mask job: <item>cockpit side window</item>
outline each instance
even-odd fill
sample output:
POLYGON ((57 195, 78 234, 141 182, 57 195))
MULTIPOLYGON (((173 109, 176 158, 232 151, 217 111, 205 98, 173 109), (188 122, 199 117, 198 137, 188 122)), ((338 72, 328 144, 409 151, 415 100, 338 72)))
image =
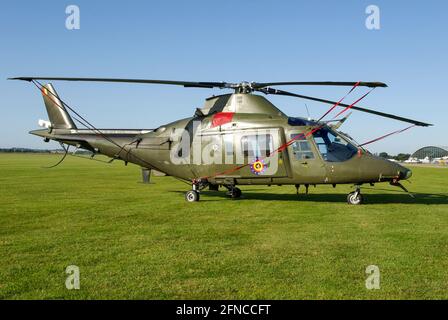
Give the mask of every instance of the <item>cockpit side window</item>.
POLYGON ((324 159, 329 162, 340 162, 345 161, 353 157, 357 152, 357 148, 344 139, 339 136, 335 133, 329 129, 324 127, 317 131, 313 133, 314 139, 319 151, 324 159))
POLYGON ((312 159, 314 159, 314 154, 312 151, 310 144, 306 139, 305 135, 303 134, 292 134, 290 139, 294 139, 294 143, 292 144, 293 150, 294 155, 297 160, 312 159))

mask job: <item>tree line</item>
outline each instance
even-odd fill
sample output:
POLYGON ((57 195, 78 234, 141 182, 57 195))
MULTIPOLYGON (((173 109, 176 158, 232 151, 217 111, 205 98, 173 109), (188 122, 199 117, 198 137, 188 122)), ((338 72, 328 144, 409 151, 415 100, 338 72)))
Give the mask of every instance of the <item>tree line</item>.
POLYGON ((400 154, 393 156, 395 155, 390 155, 386 152, 382 152, 378 154, 378 156, 387 159, 393 159, 399 161, 403 161, 408 160, 411 155, 412 154, 404 153, 398 153, 400 154))

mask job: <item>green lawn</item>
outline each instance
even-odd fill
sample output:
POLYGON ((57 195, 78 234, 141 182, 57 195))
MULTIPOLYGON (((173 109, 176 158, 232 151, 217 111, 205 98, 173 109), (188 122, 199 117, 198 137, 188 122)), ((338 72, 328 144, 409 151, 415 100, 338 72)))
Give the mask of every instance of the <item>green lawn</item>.
POLYGON ((199 203, 187 203, 183 198, 188 186, 170 177, 156 177, 151 185, 141 184, 139 167, 116 162, 111 165, 70 157, 59 167, 52 169, 41 168, 57 161, 60 156, 0 154, 0 295, 1 299, 198 299, 411 299, 448 298, 448 169, 434 168, 413 168, 412 184, 404 184, 417 194, 415 199, 386 184, 363 190, 367 204, 360 206, 348 206, 345 200, 351 186, 309 188, 312 194, 297 197, 293 186, 242 187, 244 199, 228 200, 222 192, 204 192, 199 203), (81 276, 81 290, 66 290, 65 285, 67 265, 79 265, 81 276), (365 286, 367 265, 378 265, 381 273, 381 290, 367 290, 365 286))

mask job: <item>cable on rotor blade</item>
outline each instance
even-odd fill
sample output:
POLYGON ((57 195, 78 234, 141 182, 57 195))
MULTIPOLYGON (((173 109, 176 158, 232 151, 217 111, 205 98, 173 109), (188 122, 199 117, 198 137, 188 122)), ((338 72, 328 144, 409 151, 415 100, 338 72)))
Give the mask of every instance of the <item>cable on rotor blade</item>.
POLYGON ((319 122, 327 115, 337 107, 349 94, 355 90, 355 88, 359 86, 360 82, 359 80, 349 91, 348 93, 337 102, 323 115, 318 119, 318 123, 319 122))
POLYGON ((412 125, 410 126, 400 130, 395 131, 377 138, 366 142, 359 145, 359 147, 362 147, 369 144, 376 142, 392 135, 401 133, 410 129, 413 127, 417 126, 416 125, 412 125))
POLYGON ((350 105, 348 106, 337 114, 334 118, 336 118, 350 109, 356 104, 359 102, 372 92, 375 88, 373 88, 366 93, 360 98, 350 105))

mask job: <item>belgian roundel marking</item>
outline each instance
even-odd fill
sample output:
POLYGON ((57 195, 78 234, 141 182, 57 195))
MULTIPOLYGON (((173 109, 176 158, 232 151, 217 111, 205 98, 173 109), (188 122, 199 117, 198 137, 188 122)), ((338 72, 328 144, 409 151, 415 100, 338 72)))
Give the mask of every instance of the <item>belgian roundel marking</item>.
POLYGON ((257 160, 251 164, 250 168, 252 172, 253 173, 257 175, 258 175, 264 172, 266 168, 266 167, 263 160, 257 160))

